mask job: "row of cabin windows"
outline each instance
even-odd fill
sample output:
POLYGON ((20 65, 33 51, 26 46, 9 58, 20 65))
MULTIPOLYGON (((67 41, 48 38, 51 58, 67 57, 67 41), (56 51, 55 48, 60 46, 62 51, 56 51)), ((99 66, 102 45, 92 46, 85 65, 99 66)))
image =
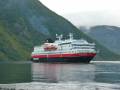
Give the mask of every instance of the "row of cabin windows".
POLYGON ((82 49, 91 49, 95 47, 73 47, 73 49, 79 49, 77 48, 82 49))
MULTIPOLYGON (((70 51, 70 53, 80 53, 82 51, 70 51)), ((85 51, 88 52, 92 52, 90 51, 85 51)), ((84 50, 83 52, 85 52, 84 50)))

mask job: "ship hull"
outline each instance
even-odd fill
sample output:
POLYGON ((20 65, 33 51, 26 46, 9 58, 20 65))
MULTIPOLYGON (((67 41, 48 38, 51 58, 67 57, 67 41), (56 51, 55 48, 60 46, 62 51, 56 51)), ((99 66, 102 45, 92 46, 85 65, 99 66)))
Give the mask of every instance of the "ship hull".
POLYGON ((96 54, 85 54, 79 55, 81 54, 78 55, 74 54, 76 56, 73 56, 73 54, 69 56, 70 57, 65 57, 69 55, 65 55, 61 57, 60 56, 58 57, 53 56, 55 57, 51 56, 52 57, 37 56, 33 56, 33 58, 31 60, 34 62, 52 62, 50 63, 55 62, 62 62, 75 63, 88 63, 93 59, 96 54))
POLYGON ((32 58, 31 60, 34 62, 50 62, 51 63, 56 62, 60 62, 73 63, 88 63, 94 58, 92 57, 69 57, 71 58, 67 57, 69 58, 40 58, 36 60, 35 60, 32 58))

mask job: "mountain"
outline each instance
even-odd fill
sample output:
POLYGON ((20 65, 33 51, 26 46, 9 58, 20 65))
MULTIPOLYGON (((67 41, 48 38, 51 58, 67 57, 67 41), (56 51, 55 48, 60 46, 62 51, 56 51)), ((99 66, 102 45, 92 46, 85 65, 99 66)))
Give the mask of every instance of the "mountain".
POLYGON ((100 26, 94 26, 89 29, 85 29, 84 27, 84 30, 82 29, 86 34, 87 32, 87 36, 88 35, 99 42, 101 44, 110 50, 116 53, 120 54, 120 45, 119 47, 120 43, 120 27, 114 26, 102 25, 98 25, 100 26))
POLYGON ((80 35, 79 31, 70 23, 61 17, 54 13, 48 9, 37 0, 3 0, 5 1, 0 0, 0 59, 3 60, 25 60, 29 59, 32 47, 35 45, 40 45, 45 40, 48 38, 55 38, 55 35, 56 33, 61 34, 61 33, 68 34, 66 33, 71 32, 78 35, 75 36, 79 36, 80 35), (79 34, 77 34, 78 32, 79 34))
POLYGON ((68 35, 68 33, 72 32, 75 36, 75 38, 84 38, 90 42, 96 42, 97 46, 97 48, 101 50, 97 57, 101 58, 102 59, 108 60, 112 58, 114 58, 116 61, 116 58, 120 57, 118 55, 113 53, 107 49, 102 46, 94 40, 93 40, 79 30, 69 22, 65 19, 53 12, 47 8, 41 3, 37 0, 0 0, 0 60, 7 61, 13 60, 14 61, 29 60, 30 58, 30 54, 34 45, 39 45, 44 42, 47 38, 55 39, 55 34, 61 34, 68 35))

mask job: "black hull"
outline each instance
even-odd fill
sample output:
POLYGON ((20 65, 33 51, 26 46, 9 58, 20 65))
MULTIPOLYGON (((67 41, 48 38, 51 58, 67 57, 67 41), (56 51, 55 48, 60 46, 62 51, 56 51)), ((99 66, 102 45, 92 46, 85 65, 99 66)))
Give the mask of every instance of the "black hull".
POLYGON ((68 57, 64 58, 40 58, 37 60, 30 59, 34 62, 51 62, 49 63, 57 62, 61 62, 65 63, 63 62, 70 63, 88 63, 94 58, 92 57, 68 57))

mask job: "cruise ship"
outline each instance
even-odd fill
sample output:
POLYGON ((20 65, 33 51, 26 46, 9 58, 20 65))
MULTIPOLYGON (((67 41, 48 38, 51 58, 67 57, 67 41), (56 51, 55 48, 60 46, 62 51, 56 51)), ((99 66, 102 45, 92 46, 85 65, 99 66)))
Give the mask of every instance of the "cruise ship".
POLYGON ((57 40, 56 40, 53 42, 52 42, 49 40, 48 40, 43 44, 39 46, 35 46, 33 49, 31 56, 31 60, 34 62, 68 62, 79 63, 77 62, 84 63, 89 63, 96 55, 95 43, 90 43, 88 42, 84 39, 75 39, 73 38, 73 34, 70 33, 68 39, 63 39, 63 35, 56 35, 57 40))

